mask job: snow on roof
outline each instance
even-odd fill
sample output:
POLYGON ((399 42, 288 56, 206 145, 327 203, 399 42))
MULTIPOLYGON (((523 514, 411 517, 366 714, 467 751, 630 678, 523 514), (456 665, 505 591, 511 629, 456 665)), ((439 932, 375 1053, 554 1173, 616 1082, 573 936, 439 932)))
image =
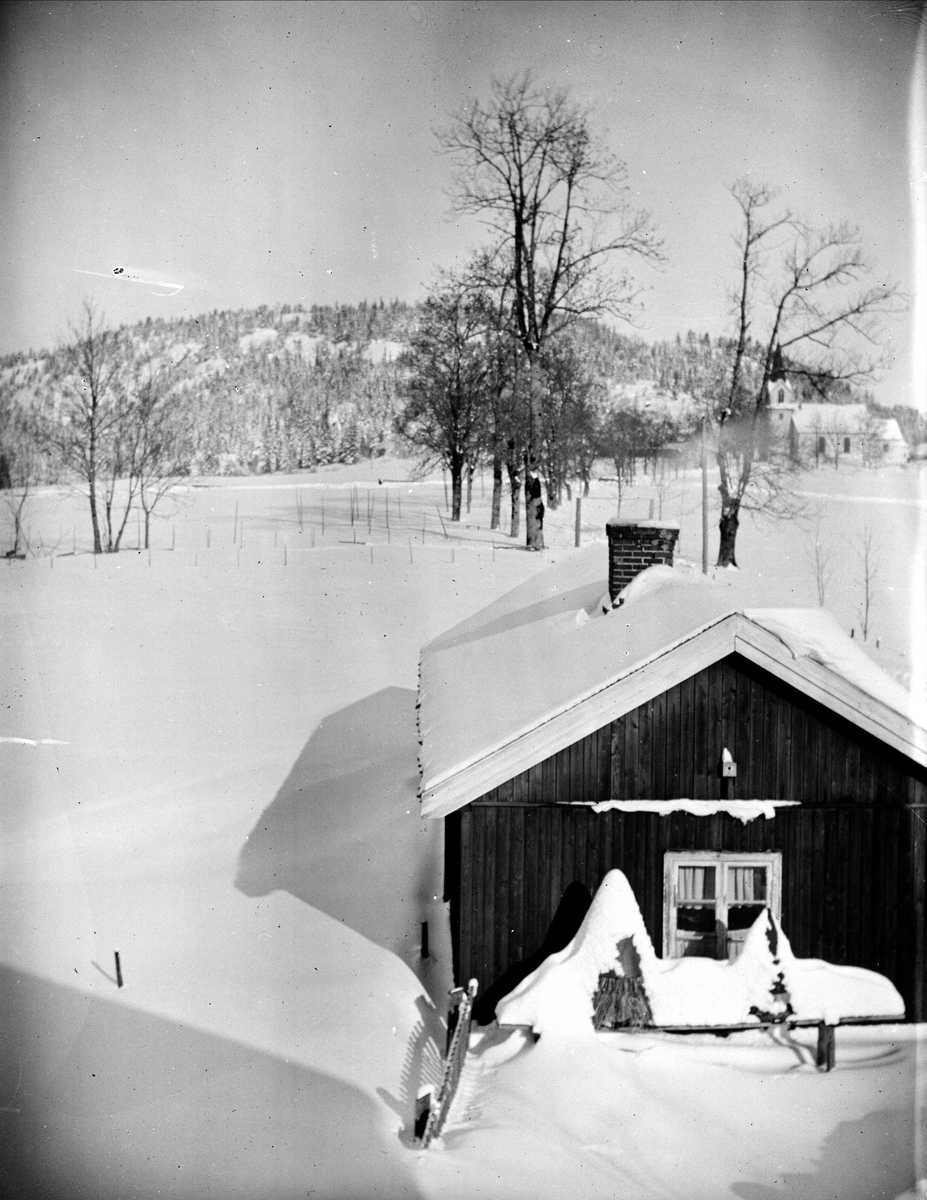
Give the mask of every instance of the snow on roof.
POLYGON ((880 436, 884 441, 892 441, 904 443, 905 439, 895 418, 888 418, 881 421, 880 436))
POLYGON ((733 962, 703 958, 658 959, 629 882, 619 869, 607 873, 575 938, 561 951, 550 956, 496 1006, 499 1024, 530 1025, 537 1034, 589 1037, 593 1029, 594 998, 601 973, 641 978, 655 1026, 676 1027, 757 1023, 767 1015, 833 1023, 849 1017, 903 1017, 905 1004, 890 981, 878 973, 859 968, 832 965, 821 960, 796 958, 776 918, 765 908, 748 933, 741 954, 733 962))
POLYGON ((909 743, 927 760, 927 735, 920 726, 912 732, 911 698, 867 658, 816 603, 812 584, 791 586, 773 574, 718 570, 705 577, 690 563, 648 569, 627 587, 622 606, 605 612, 607 547, 598 542, 547 569, 424 647, 420 667, 420 727, 423 815, 443 816, 673 684, 713 661, 756 641, 756 661, 772 668, 827 705, 833 690, 843 693, 843 706, 830 704, 853 720, 866 697, 875 702, 870 731, 890 741, 907 751, 909 743))
POLYGON ((743 610, 745 616, 782 640, 794 658, 806 658, 820 664, 836 675, 898 712, 908 714, 911 708, 910 693, 880 668, 846 636, 832 615, 823 608, 807 610, 764 608, 743 610))
MULTIPOLYGON (((792 414, 792 422, 799 433, 818 434, 858 434, 866 430, 869 411, 865 404, 837 405, 826 404, 804 404, 792 414)), ((890 418, 873 422, 871 430, 884 440, 904 441, 896 419, 890 418)))

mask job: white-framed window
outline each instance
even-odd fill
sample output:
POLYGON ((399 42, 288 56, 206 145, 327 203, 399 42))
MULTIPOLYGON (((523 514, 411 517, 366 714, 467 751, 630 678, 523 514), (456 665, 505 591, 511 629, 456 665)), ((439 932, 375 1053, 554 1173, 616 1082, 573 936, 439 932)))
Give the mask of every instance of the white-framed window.
POLYGON ((698 956, 732 960, 739 955, 748 931, 765 907, 769 907, 777 918, 781 917, 782 856, 780 852, 747 853, 691 851, 666 853, 664 861, 664 957, 698 956))

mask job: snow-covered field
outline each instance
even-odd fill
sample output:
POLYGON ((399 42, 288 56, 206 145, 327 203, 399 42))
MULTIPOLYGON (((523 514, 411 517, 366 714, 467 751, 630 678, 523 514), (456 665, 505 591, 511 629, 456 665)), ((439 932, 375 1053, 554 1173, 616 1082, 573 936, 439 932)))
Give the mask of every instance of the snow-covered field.
MULTIPOLYGON (((83 502, 58 492, 37 496, 27 515, 36 556, 0 565, 0 768, 2 863, 0 1114, 4 1152, 0 1173, 21 1196, 110 1197, 482 1196, 741 1197, 899 1197, 927 1174, 923 1133, 925 1042, 913 1026, 838 1031, 836 1072, 819 1076, 800 1050, 753 1034, 722 1040, 600 1035, 601 1051, 481 1037, 443 1140, 423 1155, 407 1137, 418 1088, 436 1079, 450 961, 438 869, 441 824, 418 819, 415 693, 420 645, 573 549, 573 507, 549 514, 549 552, 532 556, 488 528, 488 485, 475 481, 472 511, 458 527, 447 522, 442 480, 410 482, 406 463, 383 460, 293 477, 215 480, 183 490, 155 526, 152 551, 92 558, 83 502), (430 956, 420 957, 421 921, 429 921, 430 956), (125 987, 116 987, 114 950, 119 950, 125 987)), ((869 649, 894 676, 923 678, 920 611, 927 487, 915 470, 811 472, 802 482, 837 559, 828 604, 844 628, 859 627, 855 538, 872 521, 882 561, 869 649)), ((816 595, 802 526, 753 524, 742 529, 740 562, 785 574, 808 602, 816 595)), ((698 480, 676 479, 662 497, 648 479, 623 501, 622 515, 648 516, 650 504, 682 525, 681 554, 699 559, 698 480)), ((615 508, 614 486, 600 482, 583 508, 583 541, 600 537, 615 508)))

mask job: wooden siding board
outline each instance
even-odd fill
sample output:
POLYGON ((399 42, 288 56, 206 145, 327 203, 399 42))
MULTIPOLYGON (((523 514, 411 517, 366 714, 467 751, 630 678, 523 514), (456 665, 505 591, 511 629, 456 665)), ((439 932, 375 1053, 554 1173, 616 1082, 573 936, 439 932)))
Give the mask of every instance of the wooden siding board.
POLYGON ((494 898, 496 909, 496 920, 494 930, 494 978, 501 974, 509 960, 510 932, 514 926, 513 894, 512 883, 513 879, 511 809, 501 808, 496 810, 495 865, 496 863, 494 898))
POLYGON ((681 720, 682 698, 680 685, 676 685, 666 693, 665 730, 665 744, 666 750, 664 796, 671 797, 680 795, 680 784, 684 772, 682 763, 683 751, 681 736, 681 720))
POLYGON ((568 797, 561 797, 557 772, 556 756, 552 756, 542 761, 540 765, 541 775, 541 783, 542 793, 549 802, 557 802, 568 797))
POLYGON ((641 788, 639 763, 640 755, 640 736, 641 708, 636 708, 621 719, 624 730, 624 748, 622 778, 622 795, 627 798, 640 798, 641 788))
POLYGON ((610 785, 611 781, 612 749, 613 745, 612 734, 612 723, 599 730, 598 743, 598 760, 597 791, 596 800, 603 801, 610 799, 612 794, 610 785))
POLYGON ((538 819, 539 814, 523 809, 524 817, 524 876, 523 895, 524 899, 523 932, 522 938, 527 956, 532 953, 541 946, 536 934, 537 914, 541 906, 540 884, 543 874, 539 848, 540 823, 538 819))
POLYGON ((833 802, 845 802, 848 797, 846 778, 847 772, 847 739, 840 732, 835 730, 832 736, 827 739, 829 759, 830 793, 833 802))
MULTIPOLYGON (((912 1018, 921 1022, 927 1021, 927 807, 912 808, 908 811, 908 827, 911 849, 911 877, 914 882, 911 901, 912 953, 911 976, 912 1018)), ((914 782, 912 804, 927 805, 927 786, 914 782)))
MULTIPOLYGON (((456 867, 445 867, 446 879, 450 869, 451 887, 457 887, 451 895, 452 945, 455 981, 463 977, 469 968, 472 940, 471 910, 473 883, 470 868, 470 843, 473 814, 472 808, 459 812, 458 835, 456 841, 458 857, 456 867)), ((447 849, 452 852, 453 844, 447 849)))
POLYGON ((479 837, 478 823, 480 814, 478 810, 467 810, 466 823, 462 825, 461 876, 462 899, 460 907, 461 917, 461 978, 472 977, 474 968, 477 943, 480 931, 476 923, 478 908, 482 904, 481 879, 476 876, 475 865, 479 860, 476 844, 479 837))
POLYGON ((851 838, 850 815, 844 809, 836 813, 836 843, 834 857, 835 866, 834 879, 834 899, 835 919, 831 934, 838 956, 834 961, 844 964, 849 963, 848 924, 851 918, 851 911, 855 906, 855 898, 851 899, 849 883, 850 879, 849 869, 851 864, 859 870, 859 864, 855 845, 851 838))
POLYGON ((640 712, 640 719, 638 723, 638 777, 635 782, 634 796, 639 799, 646 796, 653 796, 653 700, 641 705, 640 712))
MULTIPOLYGON (((737 689, 738 675, 728 658, 719 663, 721 676, 721 724, 723 745, 731 749, 736 750, 739 738, 737 723, 737 689)), ((717 755, 720 759, 720 747, 717 755)))
POLYGON ((738 771, 732 794, 736 796, 758 796, 761 779, 757 778, 757 768, 760 758, 755 742, 754 725, 754 705, 756 701, 751 677, 732 667, 735 691, 735 710, 731 749, 738 771))
POLYGON ((710 671, 701 671, 692 680, 692 694, 694 709, 692 725, 693 731, 693 740, 690 752, 693 772, 693 797, 702 799, 715 798, 710 789, 709 765, 712 755, 708 730, 710 711, 709 693, 710 671))
POLYGON ((609 745, 608 784, 609 798, 624 799, 622 776, 623 744, 623 722, 620 718, 611 722, 609 728, 609 745))
POLYGON ((513 788, 512 795, 512 802, 521 804, 529 802, 528 783, 528 776, 526 772, 521 772, 513 778, 512 783, 513 788))
POLYGON ((527 813, 524 808, 512 809, 511 818, 511 929, 508 941, 507 956, 507 963, 517 962, 529 953, 525 945, 525 830, 527 813))
POLYGON ((670 771, 668 764, 673 748, 668 744, 667 715, 667 693, 663 692, 652 701, 651 744, 652 782, 652 796, 656 798, 665 798, 670 794, 668 790, 668 778, 670 771))
POLYGON ((762 687, 763 720, 763 743, 758 752, 763 758, 763 795, 767 798, 786 799, 782 788, 780 761, 780 750, 778 740, 778 709, 777 696, 770 689, 762 687))
POLYGON ((473 916, 474 944, 471 973, 483 984, 487 977, 486 944, 491 937, 493 914, 493 899, 491 881, 487 882, 487 860, 489 856, 486 851, 488 812, 480 811, 475 814, 474 835, 472 843, 473 860, 473 875, 479 886, 483 899, 474 909, 473 916))
POLYGON ((528 773, 528 787, 529 799, 535 803, 545 803, 548 799, 544 792, 542 767, 540 762, 530 767, 528 773))

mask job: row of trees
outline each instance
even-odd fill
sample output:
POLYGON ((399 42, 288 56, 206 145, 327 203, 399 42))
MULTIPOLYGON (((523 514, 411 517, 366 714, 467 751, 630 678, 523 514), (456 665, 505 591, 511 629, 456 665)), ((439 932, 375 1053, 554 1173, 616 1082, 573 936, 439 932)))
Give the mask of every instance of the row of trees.
MULTIPOLYGON (((86 485, 95 553, 118 551, 133 507, 137 504, 144 514, 145 546, 149 544, 151 517, 158 504, 186 471, 193 440, 188 408, 178 402, 179 364, 138 363, 118 332, 108 329, 99 315, 88 302, 73 340, 60 350, 49 408, 34 407, 24 419, 22 407, 8 406, 9 418, 27 422, 26 427, 6 428, 3 440, 12 493, 17 497, 21 512, 37 474, 35 458, 40 454, 86 485)), ((14 553, 18 552, 22 521, 16 524, 14 553)))
MULTIPOLYGON (((432 290, 402 363, 407 370, 404 408, 397 421, 398 433, 429 462, 439 462, 450 472, 452 520, 461 519, 465 487, 479 464, 490 465, 493 481, 491 528, 501 528, 504 486, 507 479, 510 500, 509 533, 519 536, 522 489, 531 472, 528 450, 531 436, 532 369, 520 343, 505 329, 504 314, 477 276, 445 276, 432 290)), ((547 504, 557 508, 576 480, 587 495, 595 460, 605 456, 613 461, 619 483, 631 478, 637 461, 655 457, 668 442, 690 431, 664 409, 618 398, 610 385, 609 361, 595 330, 580 322, 547 341, 535 367, 541 391, 536 453, 537 475, 544 480, 547 504)))
MULTIPOLYGON (((409 400, 401 423, 405 436, 445 463, 455 481, 455 516, 463 472, 482 453, 489 453, 497 481, 504 460, 514 495, 523 477, 528 549, 543 548, 542 477, 550 504, 556 504, 569 474, 582 479, 594 448, 634 446, 639 415, 592 401, 601 381, 577 348, 578 332, 591 318, 632 318, 640 299, 628 267, 663 262, 661 246, 648 214, 631 207, 626 167, 593 135, 590 116, 563 93, 539 87, 526 75, 494 84, 491 98, 461 112, 439 136, 439 147, 456 160, 454 211, 479 217, 489 229, 489 241, 462 272, 437 280, 408 356, 409 400)), ((902 311, 903 299, 894 283, 870 283, 857 231, 841 223, 815 230, 788 209, 778 209, 769 187, 744 179, 730 187, 740 225, 731 291, 733 337, 708 373, 692 371, 672 382, 693 391, 719 473, 721 500, 719 566, 736 565, 736 541, 741 509, 752 505, 773 516, 790 512, 789 461, 765 443, 762 418, 774 365, 782 360, 794 382, 805 394, 828 400, 872 376, 879 365, 884 318, 902 311)))

